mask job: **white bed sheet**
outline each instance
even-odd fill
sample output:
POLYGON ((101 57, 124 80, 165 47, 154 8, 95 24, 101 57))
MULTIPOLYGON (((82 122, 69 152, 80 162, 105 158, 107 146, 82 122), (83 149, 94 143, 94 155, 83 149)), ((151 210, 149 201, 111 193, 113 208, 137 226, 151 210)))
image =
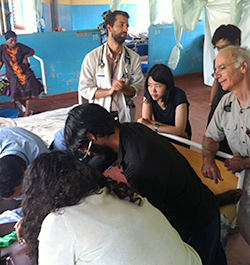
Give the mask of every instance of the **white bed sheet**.
POLYGON ((17 126, 23 128, 32 132, 40 137, 45 143, 49 147, 54 139, 54 134, 59 130, 64 127, 66 119, 70 110, 77 105, 72 106, 67 108, 62 108, 45 112, 31 116, 12 119, 10 118, 0 118, 0 128, 4 127, 13 126, 17 126))

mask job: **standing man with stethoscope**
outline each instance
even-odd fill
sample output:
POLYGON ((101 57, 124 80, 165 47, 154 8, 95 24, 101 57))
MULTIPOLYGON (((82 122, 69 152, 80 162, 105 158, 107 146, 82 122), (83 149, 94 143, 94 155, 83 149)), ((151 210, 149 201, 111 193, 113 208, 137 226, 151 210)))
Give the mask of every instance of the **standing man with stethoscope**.
POLYGON ((144 77, 141 68, 140 56, 136 53, 123 45, 127 35, 128 27, 128 21, 129 15, 125 12, 116 10, 108 15, 105 21, 105 25, 108 31, 108 41, 103 45, 95 49, 86 55, 82 64, 78 90, 81 95, 91 103, 95 103, 101 105, 109 111, 118 111, 119 118, 120 122, 128 122, 135 121, 135 106, 132 99, 133 98, 139 95, 143 88, 144 77))

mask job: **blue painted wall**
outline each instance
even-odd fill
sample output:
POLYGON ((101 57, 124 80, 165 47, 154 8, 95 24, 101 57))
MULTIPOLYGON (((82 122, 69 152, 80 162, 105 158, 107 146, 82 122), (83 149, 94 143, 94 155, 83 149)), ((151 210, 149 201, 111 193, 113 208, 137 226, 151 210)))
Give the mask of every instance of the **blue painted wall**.
MULTIPOLYGON (((63 27, 67 30, 75 30, 92 29, 96 29, 99 24, 103 22, 103 20, 101 16, 103 12, 110 9, 110 5, 67 5, 59 4, 58 7, 59 26, 63 27)), ((138 6, 135 4, 122 4, 119 10, 126 11, 130 16, 129 23, 131 26, 135 26, 137 21, 138 6)))
MULTIPOLYGON (((86 31, 70 31, 67 27, 72 22, 71 26, 80 30, 88 28, 96 29, 97 25, 102 22, 101 14, 105 11, 109 9, 109 5, 82 6, 84 5, 72 6, 68 5, 67 7, 60 7, 61 16, 68 16, 71 8, 72 16, 69 16, 67 25, 58 25, 66 28, 67 32, 45 32, 34 34, 22 35, 18 35, 18 41, 31 47, 35 50, 37 56, 41 57, 44 61, 48 90, 48 95, 52 95, 77 91, 80 69, 82 61, 86 53, 99 46, 100 40, 99 32, 94 30, 86 31)), ((203 68, 203 57, 202 44, 204 32, 204 22, 200 21, 193 32, 187 33, 183 32, 181 40, 183 47, 179 64, 172 74, 177 75, 202 72, 203 68)), ((148 63, 150 68, 156 63, 163 63, 167 65, 171 51, 176 44, 174 33, 174 29, 172 24, 158 25, 150 26, 149 31, 148 63)), ((139 12, 134 5, 125 5, 121 5, 121 10, 128 12, 130 16, 129 23, 132 26, 136 25, 136 12, 139 12)), ((39 63, 31 57, 31 65, 37 77, 41 77, 39 63)), ((0 103, 10 101, 10 97, 0 96, 0 103)), ((44 3, 45 10, 51 14, 51 4, 44 3)), ((5 43, 4 37, 0 37, 0 44, 5 43)), ((46 27, 50 26, 47 23, 46 27)))
MULTIPOLYGON (((58 7, 58 21, 59 25, 58 26, 64 27, 67 31, 72 30, 74 30, 74 28, 72 28, 72 9, 71 5, 65 5, 59 4, 58 7)), ((76 30, 85 29, 89 29, 87 28, 75 28, 76 30)))
POLYGON ((43 6, 43 18, 45 22, 45 28, 41 30, 43 31, 41 32, 51 32, 53 31, 52 18, 52 8, 51 3, 44 3, 42 4, 43 6))
MULTIPOLYGON (((99 46, 100 40, 100 35, 98 31, 70 31, 66 32, 53 32, 24 35, 18 35, 18 42, 22 43, 34 49, 36 55, 44 59, 46 79, 48 90, 48 95, 52 95, 77 91, 81 65, 83 59, 88 52, 99 46)), ((32 58, 31 59, 31 65, 36 77, 41 77, 39 62, 32 58)), ((10 101, 10 97, 2 96, 0 98, 0 103, 10 101)), ((0 36, 0 44, 6 43, 4 37, 0 36)))
POLYGON ((72 5, 72 25, 74 30, 85 29, 97 29, 98 25, 103 22, 103 20, 101 16, 103 12, 110 9, 110 5, 72 5))
MULTIPOLYGON (((194 73, 201 72, 203 71, 203 51, 202 46, 204 34, 204 21, 199 21, 193 32, 187 33, 183 31, 181 40, 180 42, 184 49, 180 51, 180 59, 179 63, 177 67, 173 72, 174 75, 178 75, 194 73)), ((155 63, 162 63, 167 65, 172 50, 176 43, 174 32, 174 28, 172 24, 165 24, 161 25, 151 25, 149 29, 148 58, 148 69, 152 67, 155 63)))

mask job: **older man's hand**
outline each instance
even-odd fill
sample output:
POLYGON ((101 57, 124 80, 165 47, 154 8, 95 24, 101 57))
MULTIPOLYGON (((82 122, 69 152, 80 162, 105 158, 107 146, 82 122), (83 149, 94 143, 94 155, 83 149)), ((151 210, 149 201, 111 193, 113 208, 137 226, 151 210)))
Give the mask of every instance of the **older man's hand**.
POLYGON ((219 168, 216 166, 215 162, 209 161, 204 161, 202 168, 202 173, 204 177, 209 178, 212 180, 214 180, 215 184, 218 184, 218 180, 223 181, 223 177, 222 179, 219 168))
POLYGON ((22 226, 23 218, 21 218, 15 225, 14 227, 17 234, 18 241, 21 242, 22 242, 22 237, 21 239, 22 235, 22 226))
POLYGON ((234 153, 233 158, 225 160, 224 164, 228 171, 232 171, 233 175, 234 174, 237 172, 239 172, 245 169, 246 169, 245 163, 245 159, 247 159, 243 157, 239 154, 235 154, 234 153))

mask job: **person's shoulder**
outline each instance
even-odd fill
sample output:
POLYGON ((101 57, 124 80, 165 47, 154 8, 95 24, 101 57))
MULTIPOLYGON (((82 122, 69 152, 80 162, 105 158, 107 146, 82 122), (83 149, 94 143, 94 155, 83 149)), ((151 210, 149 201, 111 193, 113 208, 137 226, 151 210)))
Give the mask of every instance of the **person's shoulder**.
POLYGON ((126 50, 132 58, 140 58, 140 55, 131 49, 129 48, 125 45, 124 44, 124 49, 126 49, 126 50))
POLYGON ((184 91, 181 89, 177 87, 174 87, 173 91, 173 95, 176 101, 177 100, 184 100, 186 101, 187 99, 185 91, 184 91))
POLYGON ((17 43, 16 45, 21 48, 27 48, 32 49, 30 47, 22 43, 17 43))
POLYGON ((237 99, 237 98, 234 93, 230 92, 228 93, 227 93, 224 95, 222 97, 219 103, 220 105, 220 103, 224 105, 224 104, 228 104, 229 102, 236 101, 237 99))
POLYGON ((32 140, 41 141, 43 142, 41 138, 37 135, 32 132, 20 127, 14 126, 12 127, 8 127, 2 128, 3 130, 2 132, 8 133, 8 135, 18 135, 19 139, 23 138, 23 139, 27 138, 30 142, 32 140))
POLYGON ((97 57, 99 56, 102 49, 103 49, 103 45, 102 45, 100 46, 99 46, 92 50, 90 52, 86 54, 85 59, 86 61, 86 59, 90 59, 93 64, 95 62, 91 60, 94 58, 92 57, 97 57))
POLYGON ((186 95, 185 91, 178 87, 174 87, 174 90, 176 94, 179 94, 186 95))
POLYGON ((14 142, 16 140, 16 136, 19 135, 20 130, 18 130, 21 128, 16 127, 4 127, 0 129, 0 141, 13 141, 14 138, 14 142), (15 128, 19 128, 17 129, 15 128))
MULTIPOLYGON (((125 139, 137 139, 136 141, 137 143, 142 142, 148 137, 152 137, 152 132, 154 135, 154 133, 151 129, 144 125, 140 123, 136 122, 125 122, 127 123, 122 123, 120 128, 122 136, 125 139)), ((126 140, 126 143, 130 142, 126 140)))
POLYGON ((148 128, 140 123, 136 122, 123 122, 125 123, 121 123, 120 126, 121 130, 141 130, 141 129, 143 130, 144 128, 148 128))
POLYGON ((99 29, 106 29, 104 21, 103 23, 100 23, 97 28, 97 29, 101 30, 99 29))
POLYGON ((0 52, 1 52, 6 49, 7 44, 6 46, 6 44, 1 44, 0 47, 0 52))
POLYGON ((232 113, 231 110, 232 104, 233 106, 236 101, 237 103, 237 98, 234 93, 230 92, 223 95, 218 104, 215 110, 219 115, 225 115, 227 113, 232 113))
POLYGON ((65 213, 61 210, 61 212, 59 212, 60 210, 57 212, 52 212, 47 215, 44 219, 42 223, 40 234, 38 239, 41 240, 44 238, 48 237, 49 235, 54 234, 60 233, 61 230, 62 232, 62 228, 66 226, 64 217, 65 213))
POLYGON ((10 127, 6 127, 0 128, 1 133, 2 132, 11 132, 14 131, 12 132, 16 131, 14 132, 22 131, 26 131, 26 130, 20 127, 14 126, 8 126, 10 127))
POLYGON ((122 135, 126 137, 124 138, 129 138, 131 136, 135 136, 139 130, 140 127, 138 126, 142 124, 140 124, 136 122, 125 122, 120 124, 120 130, 122 135))
POLYGON ((105 45, 101 45, 97 47, 90 51, 88 54, 89 55, 96 53, 97 53, 101 50, 105 48, 106 47, 102 47, 105 45))

